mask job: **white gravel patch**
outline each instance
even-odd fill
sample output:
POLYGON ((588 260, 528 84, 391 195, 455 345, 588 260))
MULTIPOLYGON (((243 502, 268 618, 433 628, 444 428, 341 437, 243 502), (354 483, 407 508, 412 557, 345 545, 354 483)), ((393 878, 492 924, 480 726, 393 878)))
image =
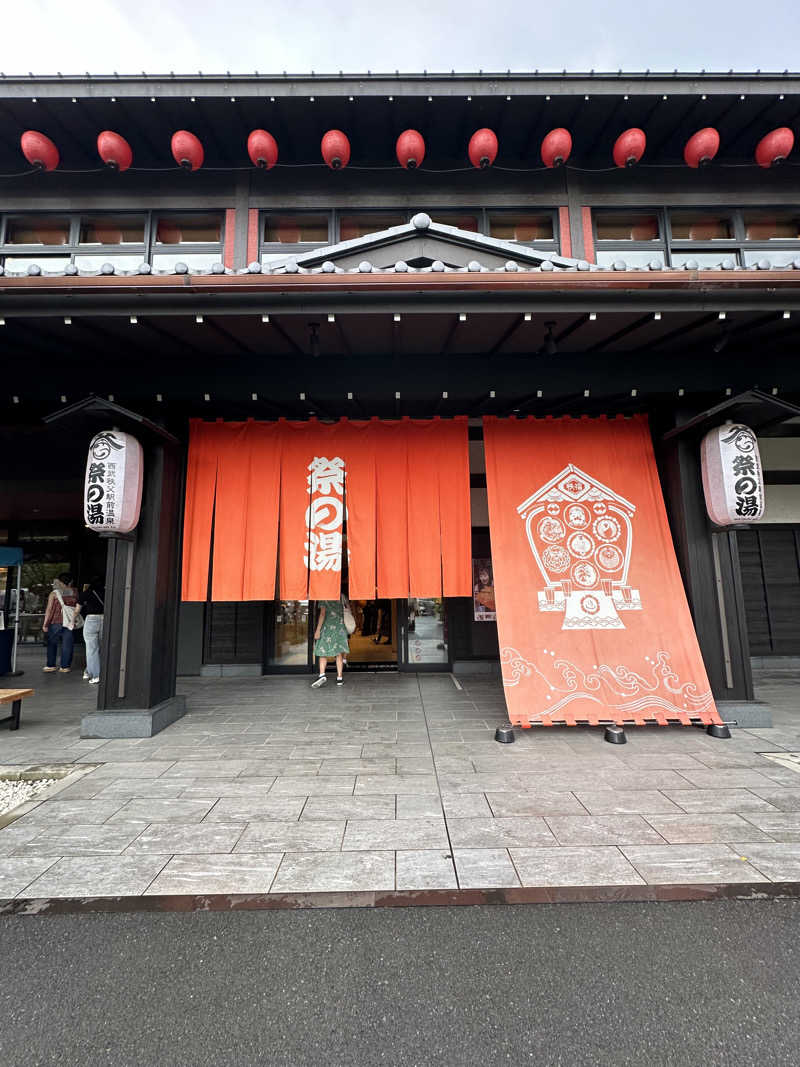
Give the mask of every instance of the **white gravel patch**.
POLYGON ((0 815, 10 811, 19 805, 34 798, 57 781, 53 778, 44 778, 31 781, 19 780, 13 781, 0 780, 0 815))

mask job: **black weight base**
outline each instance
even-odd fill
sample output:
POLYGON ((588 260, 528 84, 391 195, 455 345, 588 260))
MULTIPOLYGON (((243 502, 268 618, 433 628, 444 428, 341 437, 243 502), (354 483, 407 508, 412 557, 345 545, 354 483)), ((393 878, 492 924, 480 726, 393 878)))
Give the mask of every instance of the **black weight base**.
POLYGON ((506 724, 497 728, 495 734, 495 741, 501 743, 506 744, 515 742, 515 736, 513 728, 510 724, 506 724))
POLYGON ((731 733, 729 727, 725 724, 711 724, 706 728, 706 733, 710 736, 719 739, 731 739, 731 733))
POLYGON ((627 738, 624 729, 619 726, 608 726, 605 728, 604 739, 605 741, 612 744, 622 745, 627 743, 627 738))

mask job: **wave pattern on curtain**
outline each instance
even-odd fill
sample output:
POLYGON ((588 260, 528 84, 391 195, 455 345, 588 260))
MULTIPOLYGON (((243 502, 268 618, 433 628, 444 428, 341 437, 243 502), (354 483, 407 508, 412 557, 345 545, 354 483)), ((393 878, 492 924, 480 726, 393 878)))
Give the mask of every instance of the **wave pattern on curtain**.
POLYGON ((510 720, 518 725, 588 722, 719 722, 687 603, 666 516, 647 419, 642 416, 629 419, 547 418, 503 419, 484 417, 488 499, 502 672, 510 720))
POLYGON ((211 556, 211 595, 214 600, 273 599, 277 564, 279 597, 287 599, 334 599, 340 594, 344 546, 347 550, 348 591, 351 598, 469 596, 471 591, 471 531, 467 418, 427 420, 309 422, 235 423, 192 421, 188 456, 183 565, 183 599, 206 600, 211 556))

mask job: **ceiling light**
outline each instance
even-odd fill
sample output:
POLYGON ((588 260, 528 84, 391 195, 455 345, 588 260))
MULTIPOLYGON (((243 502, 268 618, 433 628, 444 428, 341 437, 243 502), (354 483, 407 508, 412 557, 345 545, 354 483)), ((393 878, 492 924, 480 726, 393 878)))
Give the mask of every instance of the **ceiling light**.
POLYGON ((270 318, 269 314, 262 314, 261 319, 262 323, 267 324, 269 324, 270 320, 270 318))
POLYGON ((591 321, 596 321, 597 317, 597 313, 595 312, 590 312, 588 317, 590 322, 591 321))
POLYGON ((252 393, 251 395, 251 399, 254 401, 258 400, 258 394, 256 393, 252 393))
POLYGON ((393 322, 398 325, 401 321, 401 315, 398 313, 394 313, 393 318, 393 322))
POLYGON ((71 325, 72 321, 71 317, 67 316, 63 318, 64 325, 71 325))
POLYGON ((195 316, 195 322, 198 324, 202 324, 204 320, 203 315, 199 314, 195 316))
POLYGON ((653 319, 656 321, 660 321, 662 317, 662 313, 660 311, 656 311, 653 315, 653 319))
POLYGON ((1 317, 0 318, 0 326, 5 326, 6 322, 5 318, 1 317))
POLYGON ((785 311, 784 310, 782 318, 786 320, 791 318, 791 312, 789 311, 785 311))
POLYGON ((777 395, 778 393, 778 387, 773 387, 771 390, 771 394, 773 395, 777 395))
POLYGON ((210 394, 206 393, 204 395, 204 401, 208 402, 209 400, 210 402, 210 394))
POLYGON ((718 319, 722 321, 726 319, 726 312, 721 310, 718 314, 718 319))
POLYGON ((583 394, 584 398, 586 398, 590 397, 590 390, 588 389, 584 389, 583 394))
POLYGON ((462 323, 467 321, 467 317, 466 313, 459 313, 459 322, 463 322, 462 323))
POLYGON ((335 314, 331 313, 327 314, 327 319, 328 323, 335 323, 336 319, 335 314))
POLYGON ((129 323, 133 325, 137 324, 138 323, 138 319, 136 315, 131 315, 129 318, 129 323))
POLYGON ((527 322, 531 322, 533 317, 531 312, 527 312, 525 313, 524 314, 524 321, 527 322))
POLYGON ((157 394, 156 395, 156 401, 160 403, 163 399, 163 395, 159 393, 157 394))

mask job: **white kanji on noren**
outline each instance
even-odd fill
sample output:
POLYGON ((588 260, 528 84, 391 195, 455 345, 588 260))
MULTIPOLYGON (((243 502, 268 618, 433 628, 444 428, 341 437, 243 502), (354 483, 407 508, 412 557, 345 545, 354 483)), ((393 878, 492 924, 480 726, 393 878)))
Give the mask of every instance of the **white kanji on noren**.
POLYGON ((311 472, 307 477, 307 492, 312 496, 305 515, 308 538, 304 545, 304 563, 312 571, 341 571, 343 539, 345 462, 340 458, 314 457, 307 469, 311 472))
POLYGON ((342 532, 320 533, 313 531, 309 535, 310 539, 305 546, 307 554, 304 558, 306 564, 312 571, 341 570, 342 542, 342 532))
POLYGON ((344 473, 345 467, 344 460, 338 457, 329 460, 325 457, 315 457, 308 468, 311 473, 307 476, 308 490, 311 495, 316 492, 327 494, 335 492, 342 497, 344 486, 344 473))

